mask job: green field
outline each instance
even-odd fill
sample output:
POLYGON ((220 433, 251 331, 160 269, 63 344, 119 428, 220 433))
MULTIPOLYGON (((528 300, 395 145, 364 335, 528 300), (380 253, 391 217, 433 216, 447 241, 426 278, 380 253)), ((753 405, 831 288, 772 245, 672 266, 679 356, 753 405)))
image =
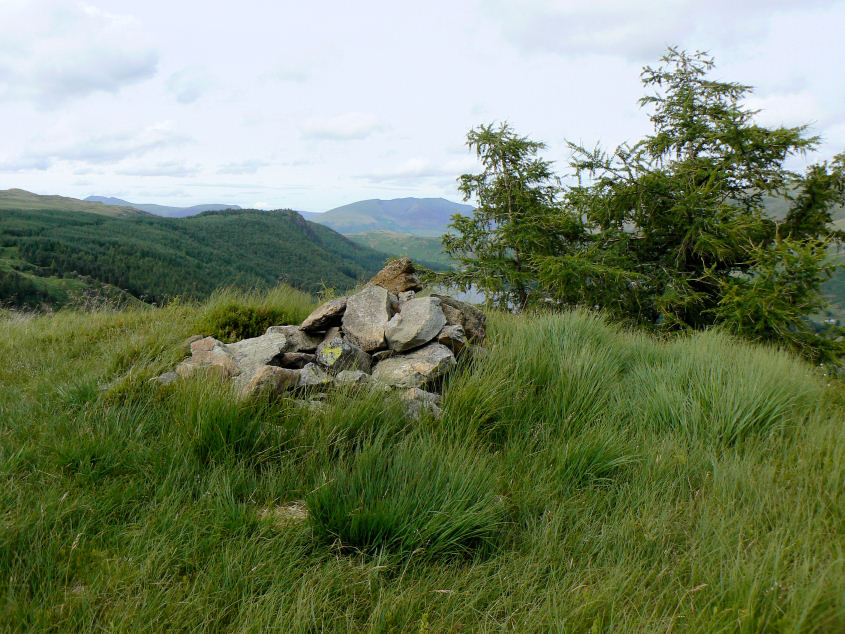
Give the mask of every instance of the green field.
POLYGON ((491 313, 487 353, 461 366, 447 383, 443 419, 406 420, 395 397, 378 392, 350 392, 333 396, 322 413, 301 408, 289 400, 238 402, 222 383, 196 381, 160 386, 150 379, 181 359, 183 338, 227 329, 234 314, 260 330, 259 314, 296 322, 315 302, 303 293, 282 288, 263 294, 218 293, 205 303, 99 312, 63 311, 47 315, 0 314, 0 631, 258 632, 262 631, 775 632, 842 632, 845 628, 845 399, 841 385, 784 352, 744 344, 714 332, 663 341, 617 328, 588 313, 513 316, 491 313))

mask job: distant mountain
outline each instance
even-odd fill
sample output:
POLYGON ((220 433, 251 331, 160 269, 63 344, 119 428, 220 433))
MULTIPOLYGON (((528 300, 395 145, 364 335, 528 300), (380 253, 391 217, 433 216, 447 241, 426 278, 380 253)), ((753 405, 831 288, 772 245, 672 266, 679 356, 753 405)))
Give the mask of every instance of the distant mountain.
POLYGON ((401 198, 389 200, 365 200, 345 205, 308 218, 344 234, 360 233, 378 230, 422 236, 440 236, 445 232, 453 214, 471 215, 473 210, 471 205, 455 203, 442 198, 401 198))
POLYGON ((39 195, 20 189, 0 190, 0 211, 11 210, 69 211, 90 213, 107 216, 120 217, 146 215, 148 214, 144 211, 127 204, 106 205, 99 201, 84 201, 73 198, 55 195, 39 195))
POLYGON ((151 214, 166 217, 184 217, 191 216, 208 211, 219 211, 229 209, 239 210, 242 208, 237 205, 221 204, 203 204, 187 207, 168 206, 155 204, 142 204, 132 203, 118 198, 98 196, 88 196, 84 200, 90 202, 97 202, 106 205, 129 207, 141 210, 151 214))

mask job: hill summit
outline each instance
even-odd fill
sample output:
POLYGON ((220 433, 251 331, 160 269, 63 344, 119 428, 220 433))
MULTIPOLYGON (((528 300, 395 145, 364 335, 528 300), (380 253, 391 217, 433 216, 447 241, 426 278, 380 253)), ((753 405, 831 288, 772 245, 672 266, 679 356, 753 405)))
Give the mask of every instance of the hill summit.
POLYGON ((470 205, 457 203, 441 198, 416 198, 410 197, 389 200, 371 199, 348 204, 308 217, 312 221, 319 222, 343 234, 358 233, 379 230, 422 236, 439 236, 444 234, 453 214, 470 215, 474 208, 470 205))

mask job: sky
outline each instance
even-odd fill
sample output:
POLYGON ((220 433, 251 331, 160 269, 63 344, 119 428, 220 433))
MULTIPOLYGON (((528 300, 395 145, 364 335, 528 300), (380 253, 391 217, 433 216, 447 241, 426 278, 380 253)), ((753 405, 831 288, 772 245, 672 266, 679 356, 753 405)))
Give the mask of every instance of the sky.
POLYGON ((790 165, 797 169, 845 150, 845 3, 841 0, 711 0, 705 4, 692 0, 511 0, 428 0, 424 2, 219 0, 0 0, 0 189, 16 187, 43 194, 116 196, 133 202, 184 205, 211 203, 321 211, 361 199, 412 196, 460 199, 455 178, 478 167, 465 144, 466 132, 477 124, 507 121, 520 133, 549 145, 545 154, 565 177, 569 155, 565 140, 607 147, 638 139, 650 130, 647 115, 636 102, 644 93, 638 74, 643 66, 656 63, 668 45, 708 51, 716 60, 715 78, 754 85, 748 106, 761 110, 757 121, 766 125, 810 125, 810 133, 823 137, 817 152, 790 165))

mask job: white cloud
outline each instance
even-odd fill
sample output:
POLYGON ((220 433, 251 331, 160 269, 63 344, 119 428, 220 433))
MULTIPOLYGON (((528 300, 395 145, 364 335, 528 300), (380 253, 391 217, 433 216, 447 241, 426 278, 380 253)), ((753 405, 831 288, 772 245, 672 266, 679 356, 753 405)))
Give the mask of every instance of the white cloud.
POLYGON ((31 100, 43 107, 54 107, 73 99, 98 92, 115 93, 125 86, 151 78, 157 70, 159 55, 146 40, 139 23, 129 16, 112 14, 94 7, 53 0, 5 0, 0 5, 0 74, 0 96, 5 98, 31 100))
POLYGON ((361 176, 368 181, 383 183, 404 183, 416 181, 423 179, 441 179, 448 178, 455 179, 464 173, 477 169, 478 165, 474 158, 468 157, 452 160, 439 164, 427 159, 417 157, 409 159, 398 165, 372 171, 361 176))
POLYGON ((384 128, 374 114, 356 112, 352 112, 330 117, 312 117, 306 120, 302 126, 303 137, 316 139, 344 140, 363 139, 384 128))
POLYGON ((211 82, 201 71, 190 69, 187 69, 171 74, 166 83, 168 89, 175 97, 179 103, 186 104, 190 104, 196 102, 206 91, 209 87, 211 82))
POLYGON ((171 122, 166 121, 154 124, 135 132, 124 131, 85 137, 81 139, 53 147, 32 148, 19 157, 8 161, 8 165, 18 165, 20 170, 24 170, 28 164, 31 169, 47 169, 57 162, 66 161, 80 163, 87 167, 77 167, 74 174, 92 173, 91 166, 116 163, 125 159, 142 156, 151 152, 184 144, 191 138, 174 130, 171 122))
POLYGON ((175 160, 171 161, 158 162, 153 164, 134 164, 121 167, 116 170, 116 174, 136 176, 160 176, 178 178, 184 178, 198 175, 202 171, 200 165, 196 164, 190 164, 184 161, 175 160))
POLYGON ((489 13, 499 23, 506 38, 519 48, 526 51, 582 55, 602 54, 622 56, 644 62, 650 62, 663 53, 668 45, 679 44, 698 33, 708 32, 722 42, 761 38, 767 30, 770 14, 775 10, 806 9, 835 4, 837 0, 805 0, 798 5, 792 0, 712 0, 704 7, 689 0, 656 0, 637 2, 626 0, 606 0, 586 3, 581 0, 524 0, 518 4, 503 0, 485 0, 489 13))
POLYGON ((223 174, 237 175, 254 174, 260 169, 271 164, 267 161, 259 159, 248 159, 246 160, 232 162, 222 165, 217 171, 218 173, 223 174))

